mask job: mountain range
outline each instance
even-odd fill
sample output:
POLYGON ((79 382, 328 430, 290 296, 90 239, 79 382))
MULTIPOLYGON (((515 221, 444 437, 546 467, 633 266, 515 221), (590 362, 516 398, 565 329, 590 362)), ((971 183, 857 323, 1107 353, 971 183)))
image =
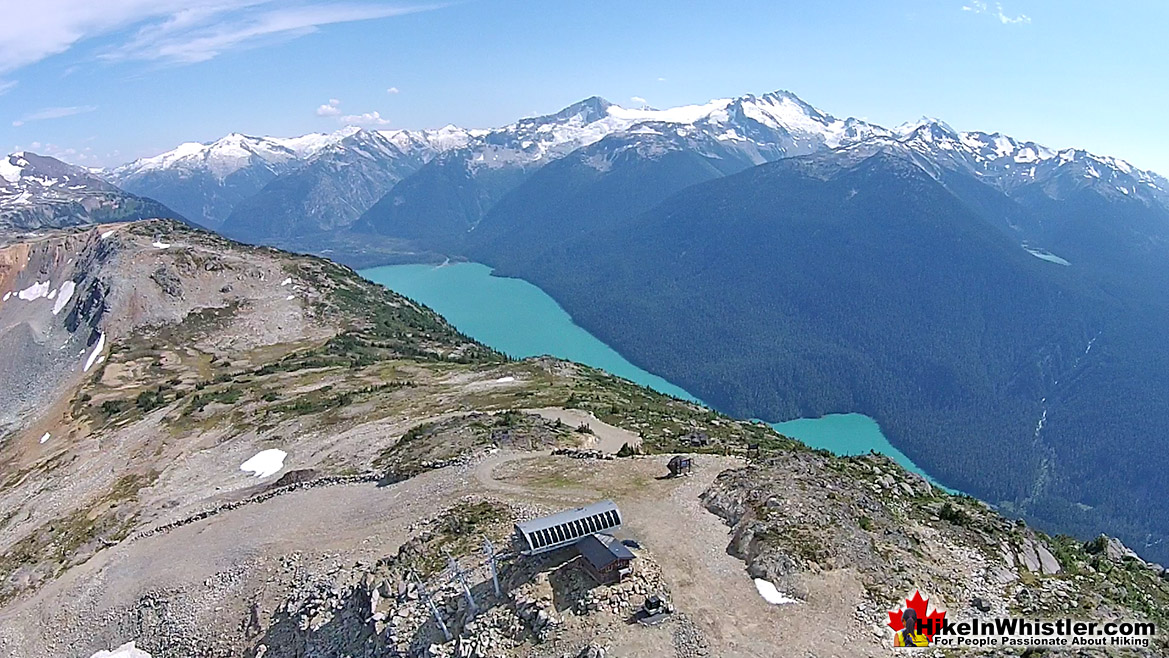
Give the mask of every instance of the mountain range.
POLYGON ((492 130, 356 131, 287 139, 229 136, 207 145, 192 144, 100 174, 126 191, 158 199, 191 219, 248 242, 277 244, 352 262, 356 248, 384 240, 401 258, 467 257, 541 286, 586 328, 627 356, 735 416, 772 420, 858 410, 877 419, 892 442, 941 480, 1052 530, 1087 536, 1106 529, 1151 557, 1169 560, 1169 394, 1169 354, 1162 337, 1169 315, 1169 180, 1120 160, 1074 148, 1056 149, 998 133, 960 132, 933 118, 887 128, 854 118, 838 119, 783 91, 662 110, 623 108, 596 97, 492 130))
POLYGON ((89 170, 64 163, 57 159, 28 152, 19 152, 6 156, 0 156, 0 232, 34 231, 38 229, 150 218, 182 218, 156 201, 124 192, 89 170))

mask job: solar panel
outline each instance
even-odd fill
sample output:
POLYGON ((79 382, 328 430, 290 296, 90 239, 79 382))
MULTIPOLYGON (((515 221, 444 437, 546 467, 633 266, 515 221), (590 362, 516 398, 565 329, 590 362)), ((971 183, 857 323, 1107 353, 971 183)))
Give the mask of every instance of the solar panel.
POLYGON ((533 520, 521 522, 515 525, 516 534, 527 549, 521 551, 527 554, 534 554, 546 552, 572 544, 584 537, 600 532, 609 531, 621 525, 621 517, 618 509, 612 501, 605 500, 588 506, 560 512, 533 520))

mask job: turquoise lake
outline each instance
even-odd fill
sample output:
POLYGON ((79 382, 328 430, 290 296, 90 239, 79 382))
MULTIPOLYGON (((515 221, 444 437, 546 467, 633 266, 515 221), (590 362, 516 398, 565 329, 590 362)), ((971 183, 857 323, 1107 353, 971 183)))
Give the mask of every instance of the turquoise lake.
MULTIPOLYGON (((539 288, 523 280, 492 276, 490 267, 474 262, 441 265, 393 265, 360 270, 361 275, 436 310, 461 331, 479 341, 514 357, 550 355, 593 366, 675 397, 700 402, 696 397, 666 380, 631 363, 610 347, 577 325, 563 308, 539 288)), ((876 421, 866 415, 850 413, 771 424, 776 430, 818 448, 826 449, 841 455, 863 454, 873 450, 891 457, 908 470, 928 476, 886 439, 876 421)))

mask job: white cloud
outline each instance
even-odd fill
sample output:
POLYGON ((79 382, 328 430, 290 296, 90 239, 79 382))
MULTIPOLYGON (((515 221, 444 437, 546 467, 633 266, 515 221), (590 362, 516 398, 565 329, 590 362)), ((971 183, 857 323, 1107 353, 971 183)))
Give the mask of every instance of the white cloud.
POLYGON ((971 0, 969 4, 962 7, 962 10, 976 14, 987 14, 996 18, 1003 24, 1027 24, 1031 23, 1031 18, 1024 14, 1019 14, 1013 17, 1006 14, 1001 3, 996 2, 992 9, 985 0, 971 0))
POLYGON ((388 125, 390 121, 382 117, 378 111, 352 115, 346 115, 339 118, 341 124, 365 127, 368 126, 381 126, 388 125))
MULTIPOLYGON (((39 141, 31 141, 27 149, 39 154, 53 157, 68 163, 90 165, 95 163, 98 159, 90 147, 78 148, 65 147, 51 143, 43 143, 39 141)), ((26 150, 21 147, 13 150, 26 150)))
POLYGON ((325 104, 320 105, 316 110, 316 115, 320 117, 331 117, 340 115, 341 111, 338 106, 340 105, 340 100, 336 99, 329 99, 329 101, 325 104))
POLYGON ((57 107, 48 107, 25 115, 19 119, 12 122, 12 126, 20 126, 30 122, 61 118, 94 111, 98 109, 97 106, 89 105, 83 106, 57 107))
POLYGON ((19 83, 15 80, 8 81, 0 80, 0 96, 6 93, 16 86, 19 83))
POLYGON ((666 82, 666 78, 664 77, 658 77, 656 80, 659 82, 666 82))
POLYGON ((255 46, 278 39, 288 39, 310 33, 324 25, 383 18, 432 9, 439 5, 421 6, 392 5, 382 0, 360 0, 356 2, 340 3, 311 0, 291 6, 277 0, 41 0, 37 2, 5 2, 0 27, 0 75, 66 51, 87 39, 129 29, 127 40, 104 51, 100 57, 109 61, 138 60, 186 63, 205 61, 231 49, 255 46))
POLYGON ((392 87, 387 88, 387 93, 392 94, 398 94, 400 90, 396 87, 392 87))
POLYGON ((340 107, 341 103, 339 99, 334 98, 316 108, 316 115, 320 117, 327 117, 336 119, 339 124, 349 126, 369 127, 374 126, 384 126, 390 124, 389 120, 381 116, 379 112, 375 111, 357 114, 342 115, 340 107))
POLYGON ((643 104, 647 104, 647 100, 639 96, 632 96, 630 100, 634 103, 643 104))

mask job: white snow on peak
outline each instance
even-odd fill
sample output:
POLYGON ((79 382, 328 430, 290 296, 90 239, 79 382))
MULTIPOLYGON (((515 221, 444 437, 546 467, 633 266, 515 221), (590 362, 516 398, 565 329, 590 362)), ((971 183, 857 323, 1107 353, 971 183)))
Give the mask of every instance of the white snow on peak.
POLYGON ((38 442, 42 444, 48 441, 51 437, 51 433, 47 432, 42 435, 42 436, 38 442))
POLYGON ((419 150, 439 153, 464 147, 468 145, 473 138, 483 135, 490 131, 465 129, 449 124, 441 128, 417 131, 405 130, 384 130, 376 132, 404 152, 419 150))
POLYGON ((15 153, 8 156, 0 157, 0 178, 12 183, 16 183, 20 181, 24 168, 28 164, 21 153, 15 153))
POLYGON ((311 133, 297 137, 285 138, 278 138, 272 137, 267 139, 288 149, 302 159, 309 157, 357 132, 360 128, 354 127, 347 127, 331 133, 311 133))
POLYGON ((833 118, 814 108, 805 104, 790 94, 769 94, 760 98, 748 97, 741 101, 743 114, 763 125, 776 130, 783 130, 797 137, 821 137, 827 146, 834 148, 841 145, 844 140, 850 122, 833 118))
MULTIPOLYGON (((330 133, 311 133, 295 137, 258 137, 232 133, 210 143, 187 142, 165 153, 135 161, 112 170, 116 180, 150 172, 174 169, 185 171, 207 171, 221 180, 242 169, 257 163, 272 167, 288 167, 310 158, 360 132, 360 127, 349 126, 330 133)), ((451 126, 434 130, 411 131, 399 130, 374 131, 404 151, 422 149, 437 152, 465 146, 470 139, 487 131, 471 131, 451 126)))
POLYGON ((945 127, 949 132, 954 132, 949 126, 939 119, 931 117, 923 116, 917 120, 903 123, 893 128, 894 135, 903 138, 911 136, 921 128, 932 125, 937 125, 945 127))
MULTIPOLYGON (((703 122, 720 125, 730 122, 734 111, 741 111, 742 115, 768 128, 787 132, 797 137, 814 137, 822 139, 827 146, 834 147, 840 145, 847 128, 848 122, 831 117, 801 101, 793 95, 781 91, 759 97, 751 96, 717 99, 698 105, 687 105, 662 110, 652 109, 627 109, 613 104, 607 108, 608 115, 621 121, 630 123, 657 122, 681 124, 692 124, 703 122)), ((725 132, 721 134, 728 139, 739 137, 725 132)))
POLYGON ((1016 149, 1016 146, 1013 140, 1000 134, 995 134, 993 137, 993 146, 996 154, 1001 157, 1005 157, 1014 154, 1016 149))
POLYGON ((640 122, 693 123, 721 112, 725 112, 726 108, 732 103, 733 99, 726 98, 713 100, 701 105, 687 105, 661 110, 649 108, 641 109, 628 109, 615 105, 608 106, 607 112, 610 117, 630 124, 640 122))
POLYGON ((281 470, 287 453, 278 449, 266 449, 258 453, 240 465, 240 470, 252 473, 255 477, 262 478, 273 475, 281 470))
POLYGON ((307 135, 297 141, 248 136, 238 133, 232 133, 213 142, 207 143, 189 142, 181 144, 172 150, 154 157, 140 159, 114 170, 115 176, 124 177, 154 171, 173 169, 194 171, 205 170, 222 179, 258 161, 271 165, 276 165, 295 160, 314 148, 315 144, 328 143, 328 139, 323 136, 307 135))

